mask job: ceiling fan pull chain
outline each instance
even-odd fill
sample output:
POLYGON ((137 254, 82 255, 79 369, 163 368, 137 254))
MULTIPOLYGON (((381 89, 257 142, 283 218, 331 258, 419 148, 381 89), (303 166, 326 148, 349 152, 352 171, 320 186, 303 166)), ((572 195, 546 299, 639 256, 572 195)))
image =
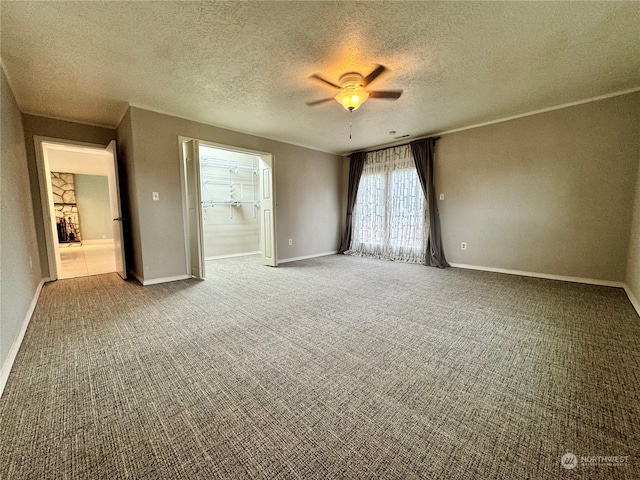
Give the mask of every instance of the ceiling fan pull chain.
MULTIPOLYGON (((350 132, 349 139, 353 138, 352 137, 352 122, 350 119, 349 125, 350 129, 350 132)), ((350 117, 352 114, 352 110, 350 110, 350 117)))

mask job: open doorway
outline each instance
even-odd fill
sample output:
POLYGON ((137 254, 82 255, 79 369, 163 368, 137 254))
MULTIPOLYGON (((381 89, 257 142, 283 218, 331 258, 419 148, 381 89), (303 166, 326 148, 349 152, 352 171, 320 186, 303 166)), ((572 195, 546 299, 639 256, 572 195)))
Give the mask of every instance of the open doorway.
POLYGON ((53 211, 55 219, 58 266, 58 278, 69 278, 106 273, 116 272, 115 250, 109 201, 108 179, 107 175, 79 174, 72 164, 67 167, 57 165, 59 158, 68 159, 68 152, 61 150, 50 151, 51 184, 53 203, 53 211))
POLYGON ((45 225, 45 236, 50 275, 51 280, 116 272, 126 279, 122 238, 120 206, 114 141, 107 148, 66 143, 60 140, 35 137, 37 161, 45 225))
POLYGON ((275 202, 274 193, 273 156, 268 153, 235 148, 179 137, 182 157, 183 191, 188 273, 197 278, 205 278, 205 261, 258 254, 263 265, 277 266, 275 247, 275 202))

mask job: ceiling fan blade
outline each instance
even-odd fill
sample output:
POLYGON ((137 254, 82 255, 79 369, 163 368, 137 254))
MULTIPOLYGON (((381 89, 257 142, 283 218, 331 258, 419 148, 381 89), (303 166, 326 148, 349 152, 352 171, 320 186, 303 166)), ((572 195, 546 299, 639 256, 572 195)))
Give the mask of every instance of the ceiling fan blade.
POLYGON ((370 98, 391 99, 395 99, 399 98, 402 94, 403 90, 397 90, 395 91, 368 91, 369 95, 370 98))
POLYGON ((378 65, 368 76, 363 79, 363 86, 366 86, 374 80, 387 69, 382 65, 378 65))
POLYGON ((314 78, 318 80, 335 88, 340 89, 341 87, 323 78, 316 74, 314 74, 310 76, 310 78, 314 78))
POLYGON ((334 100, 333 96, 329 98, 325 98, 325 99, 308 102, 306 102, 306 105, 311 106, 313 106, 324 103, 334 100))

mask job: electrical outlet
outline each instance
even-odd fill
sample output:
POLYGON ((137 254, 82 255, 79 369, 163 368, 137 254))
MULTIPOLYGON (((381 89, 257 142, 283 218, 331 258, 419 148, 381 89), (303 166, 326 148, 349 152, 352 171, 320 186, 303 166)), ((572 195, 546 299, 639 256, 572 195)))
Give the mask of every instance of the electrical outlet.
POLYGON ((288 245, 291 246, 293 245, 293 240, 291 239, 288 240, 288 245))
POLYGON ((153 201, 159 201, 159 192, 152 192, 152 197, 153 201))
POLYGON ((461 245, 461 250, 467 250, 467 244, 466 242, 462 242, 461 245))

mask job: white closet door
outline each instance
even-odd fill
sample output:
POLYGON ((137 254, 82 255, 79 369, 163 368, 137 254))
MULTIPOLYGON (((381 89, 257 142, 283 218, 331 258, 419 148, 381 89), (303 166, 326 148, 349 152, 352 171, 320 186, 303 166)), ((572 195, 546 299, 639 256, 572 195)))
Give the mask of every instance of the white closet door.
POLYGON ((200 163, 199 160, 199 142, 196 140, 189 140, 185 145, 187 197, 189 240, 189 254, 191 271, 191 275, 196 278, 201 279, 205 277, 205 267, 203 259, 203 251, 201 195, 200 163))
POLYGON ((111 141, 105 150, 109 153, 112 158, 113 169, 109 169, 108 180, 111 214, 113 219, 112 223, 113 227, 114 251, 116 267, 116 271, 123 279, 127 278, 125 259, 122 219, 118 173, 117 158, 115 141, 111 141))
POLYGON ((273 178, 273 156, 268 156, 260 157, 259 177, 260 185, 260 210, 262 217, 260 224, 260 248, 262 255, 262 264, 270 266, 277 266, 275 226, 275 215, 274 208, 275 204, 273 178))

